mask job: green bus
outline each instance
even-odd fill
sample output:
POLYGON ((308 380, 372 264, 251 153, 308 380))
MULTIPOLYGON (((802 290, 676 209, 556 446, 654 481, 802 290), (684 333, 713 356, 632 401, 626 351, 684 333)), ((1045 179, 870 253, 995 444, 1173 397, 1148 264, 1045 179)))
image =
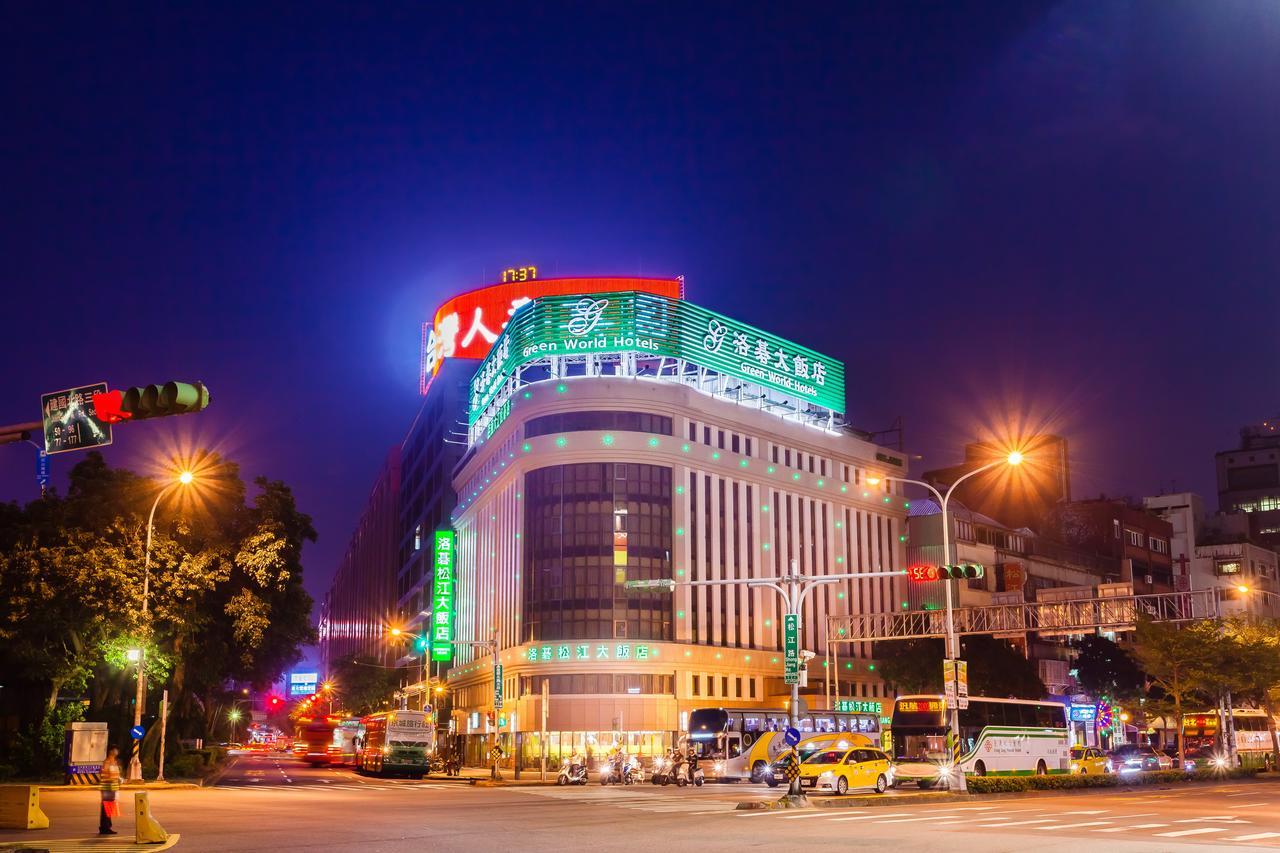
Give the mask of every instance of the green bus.
POLYGON ((427 772, 436 747, 434 715, 431 711, 395 710, 368 715, 361 720, 363 733, 360 737, 358 767, 363 773, 378 775, 404 775, 420 780, 427 772))

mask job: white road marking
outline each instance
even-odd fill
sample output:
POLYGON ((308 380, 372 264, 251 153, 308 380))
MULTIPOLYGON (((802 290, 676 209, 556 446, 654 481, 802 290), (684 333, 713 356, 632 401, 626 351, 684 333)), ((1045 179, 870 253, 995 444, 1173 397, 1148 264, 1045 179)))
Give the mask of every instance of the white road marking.
POLYGON ((824 812, 818 812, 812 813, 787 815, 783 815, 781 819, 803 819, 821 817, 828 817, 830 813, 824 812))
POLYGON ((1105 809, 1101 810, 1083 810, 1062 812, 1059 814, 1068 815, 1095 815, 1107 813, 1109 809, 1105 809))
POLYGON ((879 819, 891 817, 901 817, 910 815, 913 813, 891 813, 887 814, 863 814, 845 817, 832 818, 831 822, 841 822, 874 818, 879 819))
POLYGON ((959 816, 948 814, 946 815, 938 815, 923 817, 915 817, 894 819, 881 821, 881 822, 891 824, 898 823, 954 819, 959 816))
POLYGON ((998 808, 997 806, 981 806, 977 807, 963 807, 951 809, 951 811, 957 812, 978 811, 985 811, 994 810, 998 808))
POLYGON ((1231 806, 1231 808, 1242 809, 1246 808, 1250 808, 1268 805, 1270 803, 1262 802, 1257 803, 1253 803, 1231 806))
POLYGON ((1264 832, 1254 834, 1229 838, 1224 840, 1235 842, 1249 841, 1280 837, 1280 833, 1276 832, 1264 832))
POLYGON ((1017 826, 1041 823, 1053 823, 1058 818, 1044 818, 1042 819, 1017 821, 994 823, 978 824, 979 827, 984 827, 1000 828, 1012 826, 1017 826))
POLYGON ((1046 826, 1038 826, 1034 828, 1037 830, 1049 830, 1076 829, 1093 826, 1102 826, 1112 823, 1108 820, 1102 821, 1095 821, 1066 824, 1061 824, 1046 826))
POLYGON ((1123 832, 1132 830, 1158 828, 1165 827, 1169 825, 1165 823, 1151 823, 1120 827, 1116 827, 1105 829, 1093 830, 1097 832, 1110 833, 1123 832))
POLYGON ((752 810, 750 811, 745 811, 741 814, 737 814, 738 817, 754 817, 775 815, 777 812, 770 810, 752 810))
POLYGON ((1252 822, 1233 816, 1209 816, 1200 818, 1186 819, 1181 819, 1173 822, 1177 823, 1214 822, 1243 823, 1247 823, 1252 822))
POLYGON ((1206 828, 1192 829, 1172 832, 1160 833, 1156 834, 1156 837, 1168 837, 1172 838, 1226 831, 1224 827, 1210 827, 1206 828))

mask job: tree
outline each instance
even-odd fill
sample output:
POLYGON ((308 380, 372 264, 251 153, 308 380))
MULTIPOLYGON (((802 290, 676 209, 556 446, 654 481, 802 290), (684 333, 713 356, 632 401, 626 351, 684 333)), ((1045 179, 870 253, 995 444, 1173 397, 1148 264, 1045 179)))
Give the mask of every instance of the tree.
POLYGON ((1046 688, 1038 675, 1035 663, 1007 641, 984 635, 977 635, 961 638, 962 657, 968 662, 969 694, 973 695, 1004 698, 1040 699, 1046 695, 1046 688))
POLYGON ((874 652, 882 678, 903 693, 940 693, 943 687, 942 666, 944 647, 941 639, 913 639, 879 642, 875 644, 874 652))
POLYGON ((336 683, 335 691, 344 709, 357 715, 372 713, 386 706, 400 683, 400 670, 381 666, 373 657, 357 657, 337 662, 331 675, 336 683))
POLYGON ((1240 669, 1242 678, 1237 690, 1242 700, 1249 702, 1265 710, 1268 729, 1271 736, 1274 757, 1280 760, 1280 737, 1275 722, 1276 715, 1280 713, 1280 621, 1232 619, 1226 624, 1226 631, 1236 642, 1241 661, 1240 669))
POLYGON ((1134 658, 1151 683, 1159 687, 1168 702, 1176 725, 1179 766, 1183 766, 1185 749, 1182 720, 1185 703, 1194 695, 1199 687, 1198 677, 1205 656, 1204 633, 1193 625, 1184 627, 1171 623, 1155 622, 1145 615, 1139 615, 1135 633, 1134 658))
POLYGON ((1084 690, 1096 696, 1105 695, 1127 699, 1139 695, 1144 687, 1144 676, 1131 656, 1115 642, 1097 635, 1089 635, 1078 643, 1075 664, 1078 682, 1084 690))

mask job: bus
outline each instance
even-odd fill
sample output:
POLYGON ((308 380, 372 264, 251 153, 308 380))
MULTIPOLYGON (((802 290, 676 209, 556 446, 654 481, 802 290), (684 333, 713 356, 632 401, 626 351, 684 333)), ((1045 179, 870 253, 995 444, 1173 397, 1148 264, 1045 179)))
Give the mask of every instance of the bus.
POLYGON ((1057 702, 969 697, 969 706, 959 712, 961 742, 958 766, 953 764, 947 748, 948 723, 943 695, 914 695, 898 697, 894 704, 891 726, 891 753, 894 763, 894 785, 915 781, 919 787, 948 786, 955 772, 977 775, 1038 775, 1068 773, 1070 765, 1069 742, 1065 705, 1057 702))
MULTIPOLYGON (((789 724, 787 711, 779 709, 702 708, 690 711, 686 741, 696 750, 707 780, 768 782, 770 775, 770 765, 786 747, 783 736, 789 724)), ((867 712, 812 710, 797 717, 796 728, 805 736, 824 733, 859 733, 877 742, 880 734, 879 702, 860 702, 867 712)))
MULTIPOLYGON (((1233 708, 1231 712, 1235 730, 1235 745, 1241 766, 1255 766, 1272 767, 1275 763, 1274 746, 1268 725, 1266 711, 1258 709, 1233 708)), ((1183 714, 1184 748, 1188 753, 1195 750, 1207 753, 1218 753, 1220 720, 1217 710, 1183 714)))
POLYGON ((313 766, 320 766, 332 763, 334 755, 333 745, 337 719, 329 717, 302 718, 295 729, 294 753, 313 766))
POLYGON ((361 721, 363 733, 358 744, 358 766, 361 771, 368 774, 382 775, 403 774, 419 780, 428 772, 430 761, 436 749, 434 714, 429 708, 423 711, 413 710, 397 710, 377 713, 364 717, 361 721))

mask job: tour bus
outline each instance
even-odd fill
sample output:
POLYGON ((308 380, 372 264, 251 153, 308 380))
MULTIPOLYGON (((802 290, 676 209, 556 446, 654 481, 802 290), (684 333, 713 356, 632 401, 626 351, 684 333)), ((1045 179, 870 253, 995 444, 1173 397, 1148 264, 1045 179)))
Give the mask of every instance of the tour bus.
POLYGON ((337 720, 331 717, 322 717, 318 718, 301 718, 296 729, 295 746, 294 752, 314 767, 333 763, 333 750, 334 736, 337 720))
POLYGON ((331 758, 330 763, 336 765, 355 766, 357 755, 356 744, 362 736, 362 727, 361 720, 353 718, 337 720, 333 730, 333 737, 330 749, 331 758))
POLYGON ((360 721, 363 730, 358 747, 359 769, 365 773, 380 775, 404 774, 419 780, 428 772, 430 760, 435 750, 435 728, 433 711, 429 709, 424 711, 410 710, 399 710, 377 713, 365 717, 360 721))
MULTIPOLYGON (((1235 708, 1231 711, 1235 730, 1235 742, 1240 764, 1247 766, 1274 766, 1274 747, 1268 724, 1266 711, 1258 709, 1235 708)), ((1205 754, 1216 753, 1220 744, 1219 731, 1220 720, 1216 710, 1183 714, 1184 749, 1189 753, 1195 751, 1205 754)))
POLYGON ((899 696, 894 705, 891 727, 891 753, 894 763, 894 785, 915 781, 919 787, 949 786, 955 772, 977 775, 1044 775, 1070 772, 1069 742, 1065 706, 1061 703, 1042 701, 969 697, 969 707, 959 711, 961 744, 958 765, 954 766, 947 748, 948 720, 942 695, 899 696))
MULTIPOLYGON (((695 748, 707 780, 764 782, 770 778, 770 765, 786 747, 783 736, 789 725, 787 711, 778 709, 701 708, 689 712, 687 742, 695 748)), ((846 732, 864 734, 874 741, 879 739, 880 721, 877 713, 812 710, 797 717, 796 728, 805 736, 817 734, 846 732)))

